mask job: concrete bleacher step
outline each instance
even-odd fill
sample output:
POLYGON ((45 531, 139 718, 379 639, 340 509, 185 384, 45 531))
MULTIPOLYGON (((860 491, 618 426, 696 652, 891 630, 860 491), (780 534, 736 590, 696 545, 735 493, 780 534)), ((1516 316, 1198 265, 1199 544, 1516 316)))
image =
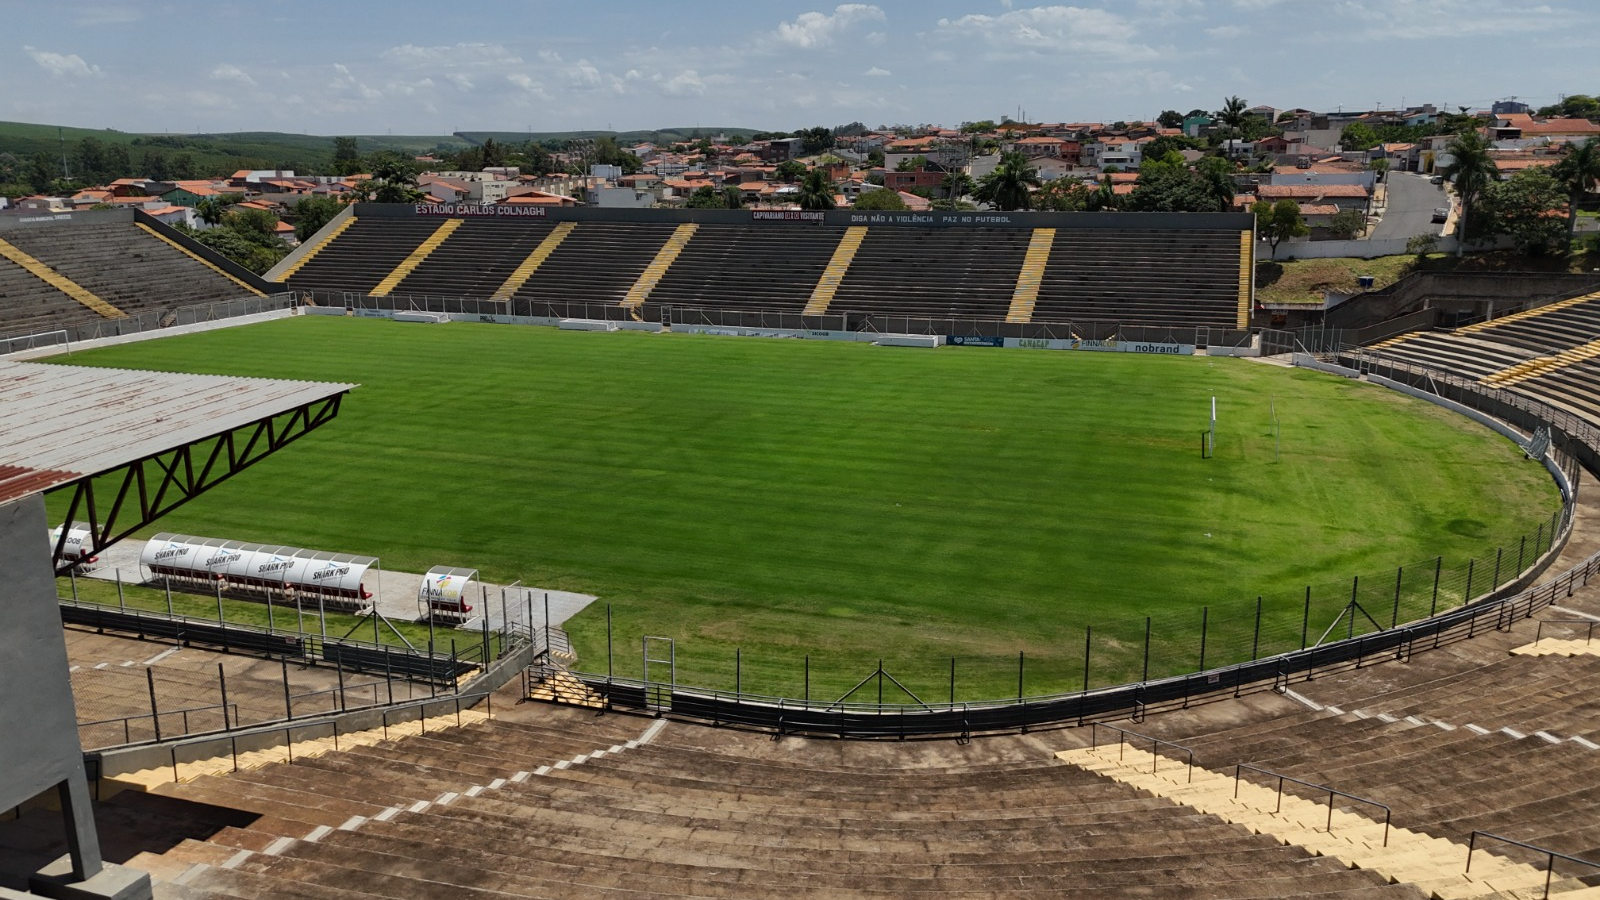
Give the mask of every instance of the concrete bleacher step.
POLYGON ((0 256, 9 260, 52 287, 105 318, 121 318, 126 316, 125 312, 95 294, 19 248, 4 240, 0 240, 0 256))
POLYGON ((354 214, 347 217, 336 226, 319 242, 311 247, 292 264, 280 273, 277 280, 283 283, 287 283, 291 277, 306 267, 310 262, 333 244, 335 240, 355 226, 358 220, 354 214))
MULTIPOLYGON (((146 790, 175 782, 189 782, 206 775, 217 775, 257 768, 268 764, 321 755, 342 748, 370 745, 404 736, 458 727, 458 715, 452 714, 391 724, 387 727, 340 734, 336 742, 332 737, 295 740, 287 745, 196 760, 178 762, 175 773, 173 765, 161 766, 118 775, 113 780, 123 784, 140 786, 146 790)), ((462 710, 459 717, 459 725, 488 720, 487 714, 473 710, 462 710)))
POLYGON ((696 233, 698 225, 693 222, 679 225, 628 290, 621 303, 624 308, 635 310, 648 299, 652 291, 665 275, 667 271, 696 233))
POLYGON ((251 294, 265 297, 265 293, 254 286, 237 277, 196 253, 191 249, 161 233, 146 223, 140 222, 136 225, 150 235, 175 249, 251 294))
POLYGON ((1600 645, 1588 640, 1542 639, 1533 643, 1516 647, 1509 651, 1511 655, 1528 656, 1562 656, 1571 657, 1600 655, 1600 645))
POLYGON ((368 293, 374 296, 388 296, 398 284, 424 261, 464 223, 464 219, 451 218, 446 220, 426 239, 418 246, 372 289, 368 293))
POLYGON ((1018 273, 1011 302, 1005 321, 1015 323, 1026 323, 1031 321, 1045 271, 1048 267, 1051 249, 1055 241, 1056 228, 1038 228, 1033 230, 1023 264, 1018 273))
POLYGON ((573 222, 568 221, 560 223, 548 234, 542 240, 491 295, 492 300, 509 300, 562 243, 577 225, 573 222))
POLYGON ((1173 766, 1165 773, 1149 774, 1157 760, 1151 753, 1127 745, 1063 751, 1057 757, 1112 779, 1141 788, 1319 854, 1335 857, 1351 866, 1370 869, 1397 883, 1413 884, 1439 898, 1489 897, 1504 891, 1543 887, 1544 870, 1487 854, 1475 860, 1470 877, 1465 871, 1467 847, 1430 836, 1391 826, 1386 846, 1377 835, 1381 822, 1336 807, 1329 832, 1327 804, 1306 800, 1286 792, 1282 794, 1208 769, 1173 766))
POLYGON ((837 292, 868 231, 867 226, 850 226, 845 231, 817 282, 803 311, 806 315, 819 315, 825 313, 837 292))

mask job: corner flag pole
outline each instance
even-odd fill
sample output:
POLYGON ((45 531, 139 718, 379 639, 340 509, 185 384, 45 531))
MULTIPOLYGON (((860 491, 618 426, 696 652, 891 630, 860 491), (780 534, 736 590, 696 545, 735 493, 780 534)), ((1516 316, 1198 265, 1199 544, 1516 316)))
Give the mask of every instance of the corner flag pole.
POLYGON ((1214 455, 1215 451, 1215 445, 1216 423, 1217 418, 1216 409, 1216 399, 1214 395, 1211 399, 1211 409, 1210 438, 1212 454, 1214 455))

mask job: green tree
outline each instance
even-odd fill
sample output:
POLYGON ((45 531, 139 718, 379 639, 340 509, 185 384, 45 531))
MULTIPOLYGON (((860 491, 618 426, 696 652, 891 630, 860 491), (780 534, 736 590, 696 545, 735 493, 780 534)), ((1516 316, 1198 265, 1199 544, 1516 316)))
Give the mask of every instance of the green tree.
POLYGON ((1235 95, 1226 98, 1223 107, 1215 113, 1216 120, 1226 127, 1238 131, 1242 131, 1246 117, 1246 101, 1235 95))
POLYGON ((506 156, 502 147, 491 138, 486 138, 482 146, 482 164, 480 168, 500 167, 506 164, 506 156))
POLYGON ((1452 182, 1462 205, 1461 223, 1458 229, 1458 256, 1462 255, 1469 236, 1470 217, 1481 195, 1487 186, 1500 179, 1498 168, 1491 155, 1488 140, 1478 131, 1468 131, 1456 136, 1446 147, 1445 152, 1451 156, 1450 163, 1438 170, 1445 179, 1452 182))
POLYGON ((134 173, 130 152, 126 144, 109 144, 105 149, 104 178, 111 179, 130 176, 134 173))
POLYGON ((835 145, 834 131, 821 125, 795 133, 802 138, 802 154, 807 155, 814 155, 826 151, 835 145))
POLYGON ((925 170, 929 164, 929 160, 923 154, 900 160, 896 167, 896 172, 915 172, 925 170))
POLYGON ((744 197, 742 192, 737 185, 725 185, 721 192, 722 201, 725 208, 734 209, 742 208, 744 204, 744 197))
POLYGON ((78 142, 74 154, 78 173, 82 177, 93 180, 105 180, 108 173, 104 144, 93 136, 84 138, 78 142))
POLYGON ((802 210, 829 210, 835 208, 833 188, 822 169, 814 169, 806 175, 801 183, 798 201, 802 210))
POLYGON ((1347 151, 1367 150, 1381 142, 1381 138, 1372 127, 1362 122, 1354 122, 1345 126, 1340 137, 1340 148, 1347 151))
POLYGON ((971 194, 976 190, 976 184, 969 176, 961 171, 947 173, 940 183, 944 195, 943 199, 953 201, 971 194))
POLYGON ((865 192, 858 197, 853 206, 857 210, 896 211, 901 211, 909 209, 897 192, 887 188, 880 188, 872 191, 865 192))
POLYGON ((993 171, 982 177, 973 195, 976 200, 1002 210, 1030 209, 1030 187, 1037 187, 1042 183, 1037 172, 1021 153, 1007 153, 1002 155, 999 166, 993 171))
POLYGON ((331 196, 310 196, 299 199, 292 208, 292 219, 295 226, 297 240, 305 242, 336 216, 344 206, 331 196))
POLYGON ((1045 183, 1033 197, 1035 208, 1042 210, 1062 212, 1069 211, 1083 211, 1092 209, 1097 188, 1090 186, 1075 178, 1059 178, 1045 183))
POLYGON ((1580 145, 1570 147, 1565 157, 1553 167, 1551 173, 1567 193, 1567 237, 1570 244, 1575 236, 1578 204, 1586 195, 1600 186, 1600 138, 1592 137, 1580 145))
POLYGON ((417 187, 415 163, 391 151, 381 151, 370 158, 371 178, 360 183, 354 191, 357 200, 368 202, 387 203, 414 203, 420 201, 424 195, 417 187))
POLYGON ((1366 217, 1359 209, 1350 209, 1342 209, 1331 217, 1329 221, 1329 229, 1336 238, 1344 240, 1356 239, 1364 229, 1366 224, 1366 217))
POLYGON ((1205 194, 1213 203, 1217 211, 1226 211, 1231 205, 1236 192, 1236 187, 1233 177, 1234 167, 1232 162, 1221 157, 1212 156, 1201 159, 1195 166, 1195 176, 1200 183, 1205 194))
POLYGON ((61 161, 47 150, 38 150, 30 157, 26 173, 26 179, 36 193, 44 193, 50 190, 50 186, 61 174, 61 161))
POLYGON ((870 167, 883 167, 885 164, 885 156, 884 151, 880 148, 876 148, 868 152, 866 163, 870 167))
POLYGON ((332 164, 333 174, 344 176, 360 173, 361 169, 361 159, 358 147, 358 143, 356 137, 335 137, 332 164))
POLYGON ((806 165, 796 160, 787 160, 780 163, 775 167, 774 176, 777 180, 787 183, 795 183, 807 173, 806 165))
POLYGON ((144 153, 140 164, 143 176, 162 182, 169 177, 169 164, 165 153, 159 150, 151 150, 144 153))
POLYGON ((1566 235, 1565 222, 1560 214, 1569 200, 1562 182, 1545 166, 1522 170, 1506 180, 1490 182, 1483 188, 1473 213, 1473 230, 1484 235, 1504 234, 1511 236, 1519 251, 1536 257, 1562 245, 1566 235))
POLYGON ((1193 172, 1185 168, 1159 163, 1142 165, 1134 190, 1128 197, 1128 208, 1133 211, 1150 212, 1215 212, 1221 209, 1210 193, 1207 184, 1193 172))
POLYGON ((993 132, 996 127, 996 123, 992 120, 981 120, 976 122, 970 122, 963 125, 960 130, 964 133, 971 134, 980 134, 993 132))
POLYGON ((1175 110, 1169 110, 1162 111, 1157 118, 1157 123, 1164 128, 1178 128, 1182 126, 1184 119, 1183 114, 1175 110))
POLYGON ((1201 141, 1181 136, 1158 136, 1147 142, 1144 147, 1143 153, 1145 157, 1160 156, 1186 149, 1200 149, 1204 146, 1201 141))
POLYGON ((1284 240, 1309 234, 1309 228, 1305 223, 1298 204, 1292 200, 1285 199, 1270 203, 1264 200, 1252 204, 1251 211, 1256 218, 1256 229, 1258 236, 1265 238, 1268 242, 1274 257, 1278 245, 1284 240))
POLYGON ((214 227, 222 224, 230 206, 239 202, 241 198, 235 194, 220 194, 200 198, 195 205, 196 216, 201 222, 214 227))
POLYGON ((687 208, 696 209, 717 209, 726 208, 725 199, 721 193, 708 185, 704 185, 696 189, 689 197, 685 204, 687 208))
POLYGON ((196 177, 196 166, 192 154, 185 152, 177 153, 172 159, 169 170, 169 176, 176 180, 188 180, 196 177))
POLYGON ((1549 116, 1600 119, 1600 98, 1584 94, 1571 94, 1562 99, 1559 103, 1539 108, 1536 112, 1541 116, 1549 116))

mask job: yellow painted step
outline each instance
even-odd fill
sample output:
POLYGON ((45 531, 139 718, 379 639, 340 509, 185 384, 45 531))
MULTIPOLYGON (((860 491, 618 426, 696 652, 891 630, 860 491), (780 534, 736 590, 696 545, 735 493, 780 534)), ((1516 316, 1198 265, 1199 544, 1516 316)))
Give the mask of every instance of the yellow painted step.
POLYGON ((220 275, 228 279, 247 291, 258 296, 267 296, 264 292, 244 281, 238 278, 174 240, 153 228, 146 223, 141 222, 136 224, 154 237, 164 242, 220 275))
POLYGON ((1128 745, 1085 748, 1055 754, 1059 759, 1276 839, 1340 861, 1347 866, 1372 870, 1395 882, 1409 883, 1437 898, 1507 897, 1506 892, 1543 888, 1544 869, 1483 853, 1474 858, 1470 876, 1465 872, 1467 846, 1392 827, 1387 845, 1382 844, 1382 822, 1341 807, 1334 810, 1332 831, 1327 830, 1328 812, 1326 804, 1305 799, 1245 781, 1235 785, 1233 776, 1200 768, 1194 769, 1192 783, 1184 765, 1128 745), (1152 776, 1152 766, 1164 766, 1167 770, 1152 776))
POLYGON ((1249 327, 1253 297, 1254 251, 1254 231, 1241 231, 1240 236, 1240 262, 1237 319, 1237 327, 1243 329, 1249 327))
POLYGON ((536 271, 576 227, 576 223, 568 221, 559 223, 540 243, 492 295, 493 300, 509 300, 536 271))
POLYGON ((351 215, 345 219, 330 232, 325 239, 310 248, 307 253, 302 256, 280 274, 278 282, 286 282, 312 259, 323 251, 341 235, 356 223, 358 217, 351 215))
POLYGON ((1035 228, 1032 233, 1029 246, 1019 273, 1006 319, 1007 322, 1030 323, 1057 230, 1050 228, 1035 228))
POLYGON ((642 305, 695 233, 698 226, 692 222, 679 225, 658 252, 654 259, 644 270, 623 299, 621 306, 628 309, 636 309, 642 305))
POLYGON ((1481 380, 1483 384, 1494 386, 1508 386, 1553 372, 1600 356, 1600 339, 1576 347, 1565 349, 1557 353, 1524 361, 1485 376, 1481 380))
POLYGON ((4 240, 0 240, 0 254, 84 306, 107 318, 126 318, 126 313, 37 259, 4 240))
POLYGON ((847 272, 867 233, 867 226, 849 226, 840 241, 802 312, 807 315, 819 315, 825 313, 847 272))
POLYGON ((457 229, 464 223, 465 219, 447 219, 370 292, 373 296, 386 296, 394 290, 406 276, 414 270, 457 229))
POLYGON ((1593 300, 1600 299, 1600 291, 1582 296, 1559 301, 1536 308, 1515 313, 1499 318, 1464 326, 1455 331, 1459 334, 1466 334, 1495 328, 1501 325, 1525 320, 1593 300))

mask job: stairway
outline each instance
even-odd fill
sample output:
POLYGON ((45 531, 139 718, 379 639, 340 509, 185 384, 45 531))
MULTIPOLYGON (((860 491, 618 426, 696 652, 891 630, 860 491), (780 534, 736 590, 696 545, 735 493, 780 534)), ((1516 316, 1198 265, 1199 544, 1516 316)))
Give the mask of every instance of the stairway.
POLYGON ((447 219, 403 261, 370 291, 372 296, 387 296, 419 265, 457 229, 464 223, 465 219, 447 219))
POLYGON ((1006 321, 1013 323, 1027 323, 1031 320, 1056 233, 1054 228, 1035 228, 1032 233, 1028 249, 1017 279, 1006 321))
POLYGON ((356 223, 358 217, 351 215, 346 218, 329 233, 325 239, 309 248, 308 251, 282 272, 277 279, 280 282, 286 282, 312 259, 325 249, 336 239, 356 223))
POLYGON ((605 708, 605 700, 564 667, 559 665, 546 665, 530 670, 533 677, 530 682, 528 699, 589 708, 605 708))
POLYGON ((819 315, 826 312, 862 243, 868 230, 866 226, 850 226, 838 244, 833 255, 813 291, 802 313, 808 315, 819 315))
POLYGON ((560 222, 512 273, 501 286, 492 293, 491 298, 498 301, 509 300, 561 244, 577 225, 573 221, 560 222))
POLYGON ((1455 334, 1468 334, 1535 317, 1594 300, 1600 299, 1600 292, 1597 292, 1556 302, 1505 316, 1476 323, 1456 329, 1455 334))
POLYGON ((5 241, 0 239, 0 255, 11 261, 91 310, 107 318, 126 318, 126 313, 70 279, 62 275, 42 262, 5 241))
POLYGON ((630 310, 635 310, 642 305, 693 236, 698 227, 695 223, 686 223, 678 226, 624 297, 621 306, 630 310))
POLYGON ((1244 329, 1249 328, 1253 293, 1254 251, 1254 231, 1242 231, 1240 235, 1240 264, 1238 282, 1238 303, 1236 327, 1244 329))

